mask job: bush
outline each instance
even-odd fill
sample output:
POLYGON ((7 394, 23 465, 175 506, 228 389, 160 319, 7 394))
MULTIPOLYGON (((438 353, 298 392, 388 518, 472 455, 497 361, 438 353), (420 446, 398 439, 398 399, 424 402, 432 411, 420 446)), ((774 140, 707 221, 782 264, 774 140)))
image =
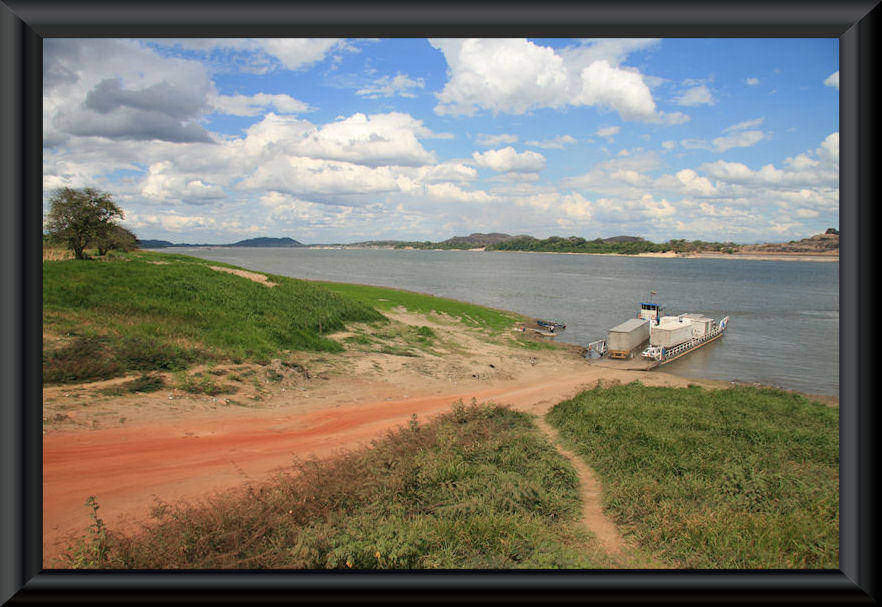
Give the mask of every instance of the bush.
POLYGON ((123 364, 115 354, 107 338, 97 337, 76 337, 68 344, 49 352, 44 351, 42 359, 42 371, 43 383, 60 383, 101 379, 115 376, 121 374, 124 370, 123 364))

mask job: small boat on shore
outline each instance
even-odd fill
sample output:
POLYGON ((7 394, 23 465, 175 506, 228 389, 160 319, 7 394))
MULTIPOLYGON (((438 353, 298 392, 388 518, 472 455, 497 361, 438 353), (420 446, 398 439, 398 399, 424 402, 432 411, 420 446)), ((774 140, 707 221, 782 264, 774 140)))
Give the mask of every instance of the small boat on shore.
POLYGON ((532 325, 523 323, 518 324, 515 329, 515 331, 522 332, 531 332, 546 337, 555 337, 565 330, 567 326, 563 323, 558 321, 552 321, 540 320, 536 319, 532 325))
POLYGON ((544 327, 552 331, 560 332, 566 329, 566 324, 562 322, 558 321, 554 321, 536 320, 536 324, 542 327, 544 327))

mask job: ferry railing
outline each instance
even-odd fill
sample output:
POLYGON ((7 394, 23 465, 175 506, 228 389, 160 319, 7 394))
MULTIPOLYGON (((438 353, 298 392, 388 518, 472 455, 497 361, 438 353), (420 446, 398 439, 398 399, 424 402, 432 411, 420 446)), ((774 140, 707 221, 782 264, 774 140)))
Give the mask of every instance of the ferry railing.
POLYGON ((723 329, 719 327, 716 327, 701 337, 691 339, 678 345, 664 351, 660 360, 664 360, 678 355, 698 345, 715 337, 721 333, 723 329))

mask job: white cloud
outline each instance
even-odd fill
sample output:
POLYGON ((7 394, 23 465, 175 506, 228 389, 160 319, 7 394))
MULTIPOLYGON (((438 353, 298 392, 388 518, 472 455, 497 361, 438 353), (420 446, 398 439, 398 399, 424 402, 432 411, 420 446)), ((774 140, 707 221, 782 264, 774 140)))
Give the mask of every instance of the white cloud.
POLYGON ((839 88, 839 70, 833 73, 824 80, 824 85, 826 86, 835 88, 838 92, 839 88))
POLYGON ((663 112, 659 112, 659 122, 668 126, 683 124, 690 121, 690 116, 681 112, 663 112))
POLYGON ((620 126, 610 126, 598 128, 595 134, 600 137, 606 138, 607 140, 611 140, 614 136, 620 132, 620 126))
POLYGON ((768 134, 761 131, 756 130, 740 131, 733 131, 731 135, 718 137, 709 142, 707 140, 694 138, 688 139, 684 139, 679 142, 681 146, 686 149, 700 149, 722 153, 736 147, 750 147, 763 140, 768 138, 768 134))
POLYGON ((472 115, 483 109, 495 113, 523 114, 541 108, 561 108, 569 106, 596 106, 617 111, 624 120, 658 120, 652 95, 641 74, 634 69, 619 67, 618 62, 629 50, 646 47, 647 42, 630 43, 610 42, 587 45, 559 52, 524 39, 437 39, 430 42, 443 53, 449 67, 450 78, 438 96, 437 114, 472 115))
POLYGON ((193 51, 208 53, 218 49, 258 52, 274 59, 284 68, 296 71, 309 67, 322 60, 331 52, 338 51, 354 50, 352 43, 344 39, 330 38, 260 38, 256 39, 240 38, 190 38, 188 39, 149 39, 150 43, 166 46, 176 46, 193 51))
POLYGON ((661 145, 663 149, 667 150, 671 150, 675 148, 677 144, 676 141, 672 141, 668 140, 670 141, 663 141, 661 145))
POLYGON ((336 48, 344 48, 346 42, 340 39, 328 38, 287 38, 275 39, 270 38, 254 40, 254 45, 277 59, 289 70, 300 70, 323 59, 327 53, 336 48))
POLYGON ((690 138, 686 139, 683 139, 679 142, 681 146, 686 149, 701 149, 710 150, 711 146, 706 140, 698 138, 690 138))
POLYGON ((684 169, 676 173, 676 177, 685 188, 686 193, 697 194, 704 196, 709 196, 715 194, 716 190, 709 180, 704 177, 700 177, 693 169, 684 169))
POLYGON ((813 168, 819 166, 821 162, 804 153, 801 153, 794 157, 790 157, 785 159, 784 163, 792 169, 799 171, 813 168))
POLYGON ((425 83, 424 79, 420 78, 413 79, 406 75, 399 72, 394 76, 387 75, 380 78, 369 85, 357 90, 355 94, 369 98, 390 97, 397 96, 411 98, 415 97, 414 89, 421 89, 425 87, 425 83))
POLYGON ((524 143, 528 145, 545 149, 562 149, 569 145, 575 144, 578 141, 573 137, 569 135, 560 135, 555 137, 543 140, 531 140, 524 143))
POLYGON ((834 164, 838 167, 839 161, 839 133, 835 132, 827 136, 815 153, 824 161, 834 164))
POLYGON ((478 172, 474 167, 455 161, 449 161, 435 165, 427 165, 413 169, 405 168, 398 168, 395 170, 404 175, 408 175, 417 180, 424 183, 447 182, 464 182, 474 180, 478 178, 478 172))
POLYGON ((475 139, 477 144, 483 147, 494 147, 498 145, 516 143, 518 140, 518 136, 513 134, 484 134, 482 133, 477 135, 475 139))
POLYGON ((626 156, 620 156, 598 163, 588 172, 578 176, 566 178, 560 183, 564 188, 579 189, 585 189, 609 196, 624 197, 631 197, 641 194, 634 188, 650 186, 652 179, 646 173, 660 168, 661 161, 656 153, 636 150, 626 156))
POLYGON ((432 198, 441 201, 447 201, 469 203, 486 203, 493 202, 496 198, 480 190, 467 191, 454 184, 446 183, 430 184, 425 186, 425 194, 432 198))
POLYGON ((334 195, 371 194, 399 191, 398 182, 389 167, 370 167, 341 161, 291 156, 281 156, 272 160, 261 162, 255 171, 242 180, 240 187, 253 190, 272 190, 296 196, 308 197, 334 195))
POLYGON ((746 120, 732 125, 723 129, 723 133, 756 128, 762 124, 765 118, 761 117, 759 118, 746 120))
POLYGON ((715 102, 710 91, 706 85, 702 84, 688 89, 678 96, 673 99, 673 102, 679 105, 686 106, 709 105, 713 105, 715 102))
POLYGON ((279 153, 352 162, 371 165, 392 164, 413 166, 437 162, 435 156, 423 148, 418 139, 435 136, 423 123, 407 114, 392 112, 367 116, 359 113, 318 127, 307 121, 271 113, 266 115, 263 120, 249 128, 243 145, 252 154, 274 155, 279 153))
POLYGON ((586 105, 597 105, 617 110, 623 120, 652 120, 657 118, 655 105, 648 87, 639 72, 627 70, 612 66, 605 59, 592 63, 581 72, 582 90, 576 97, 576 101, 586 105))
POLYGON ((731 135, 715 138, 712 143, 715 151, 721 153, 733 148, 740 147, 750 147, 768 137, 764 132, 756 130, 750 130, 748 131, 738 131, 731 135))
POLYGON ((216 112, 229 115, 244 116, 256 116, 271 108, 282 114, 292 114, 308 112, 312 109, 309 105, 286 94, 269 94, 260 93, 253 95, 215 95, 210 101, 212 107, 216 112))
POLYGON ((486 168, 499 172, 536 172, 545 168, 545 158, 541 154, 530 151, 519 153, 513 148, 509 146, 508 147, 496 150, 489 150, 482 153, 474 152, 473 157, 477 165, 486 168))
POLYGON ((204 204, 225 198, 226 194, 221 186, 216 184, 207 184, 201 178, 194 175, 187 175, 175 171, 170 160, 153 164, 149 167, 148 172, 142 183, 141 193, 145 198, 162 202, 175 201, 193 204, 204 204))
POLYGON ((754 77, 750 77, 746 78, 745 83, 750 86, 755 86, 759 84, 760 82, 758 78, 754 77))
POLYGON ((725 183, 755 187, 771 187, 775 188, 794 187, 802 188, 819 187, 834 187, 838 185, 838 132, 828 136, 814 152, 799 155, 784 162, 789 168, 779 169, 770 163, 755 171, 743 164, 720 160, 702 165, 701 169, 711 177, 725 183))
POLYGON ((552 48, 539 46, 526 40, 506 39, 447 39, 430 41, 434 47, 442 51, 450 68, 450 79, 438 95, 439 103, 435 110, 440 114, 473 114, 480 109, 488 109, 495 113, 501 112, 519 114, 541 107, 562 107, 565 103, 562 97, 567 87, 567 73, 562 59, 552 48))
POLYGON ((178 233, 194 229, 198 229, 213 228, 216 224, 215 219, 209 216, 187 216, 170 213, 156 214, 150 214, 132 213, 127 217, 126 224, 134 228, 147 227, 158 227, 169 232, 178 233))
POLYGON ((641 206, 644 212, 648 217, 657 219, 669 217, 677 213, 677 208, 672 204, 664 199, 656 201, 651 194, 645 194, 641 200, 641 206))

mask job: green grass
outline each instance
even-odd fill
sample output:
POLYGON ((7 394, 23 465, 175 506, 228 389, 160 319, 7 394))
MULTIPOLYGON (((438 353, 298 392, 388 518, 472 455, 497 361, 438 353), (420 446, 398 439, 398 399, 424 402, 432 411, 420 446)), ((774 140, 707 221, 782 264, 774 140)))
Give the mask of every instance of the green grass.
POLYGON ((222 394, 230 394, 238 391, 238 387, 230 384, 222 384, 218 383, 216 378, 213 374, 206 372, 201 372, 190 374, 182 371, 177 374, 175 380, 175 387, 191 394, 203 394, 211 396, 216 396, 222 394))
POLYGON ((424 314, 434 313, 445 314, 458 319, 471 326, 497 331, 509 329, 517 322, 523 320, 522 316, 509 312, 497 310, 451 299, 443 298, 409 291, 362 285, 325 282, 318 282, 318 284, 334 292, 381 310, 392 310, 400 306, 412 312, 424 314))
POLYGON ((553 407, 546 418, 597 472, 603 482, 605 507, 618 524, 645 548, 680 568, 838 568, 838 410, 780 390, 742 387, 711 391, 695 386, 688 388, 660 388, 632 384, 586 391, 553 407))
POLYGON ((384 317, 370 306, 311 283, 270 274, 277 286, 270 288, 238 276, 210 269, 205 261, 186 256, 138 252, 107 261, 48 261, 43 264, 43 330, 66 338, 43 349, 43 383, 83 381, 118 376, 134 370, 180 370, 200 361, 221 360, 262 362, 284 350, 342 351, 342 345, 322 335, 343 329, 347 322, 385 321, 384 317))
POLYGON ((153 514, 158 519, 133 538, 108 531, 94 509, 92 529, 66 554, 69 568, 173 569, 206 568, 303 569, 560 568, 603 568, 615 565, 577 523, 580 508, 575 470, 537 430, 529 415, 487 405, 459 406, 425 426, 414 421, 365 448, 330 460, 308 462, 264 485, 235 493, 218 494, 199 505, 159 505, 153 514))

